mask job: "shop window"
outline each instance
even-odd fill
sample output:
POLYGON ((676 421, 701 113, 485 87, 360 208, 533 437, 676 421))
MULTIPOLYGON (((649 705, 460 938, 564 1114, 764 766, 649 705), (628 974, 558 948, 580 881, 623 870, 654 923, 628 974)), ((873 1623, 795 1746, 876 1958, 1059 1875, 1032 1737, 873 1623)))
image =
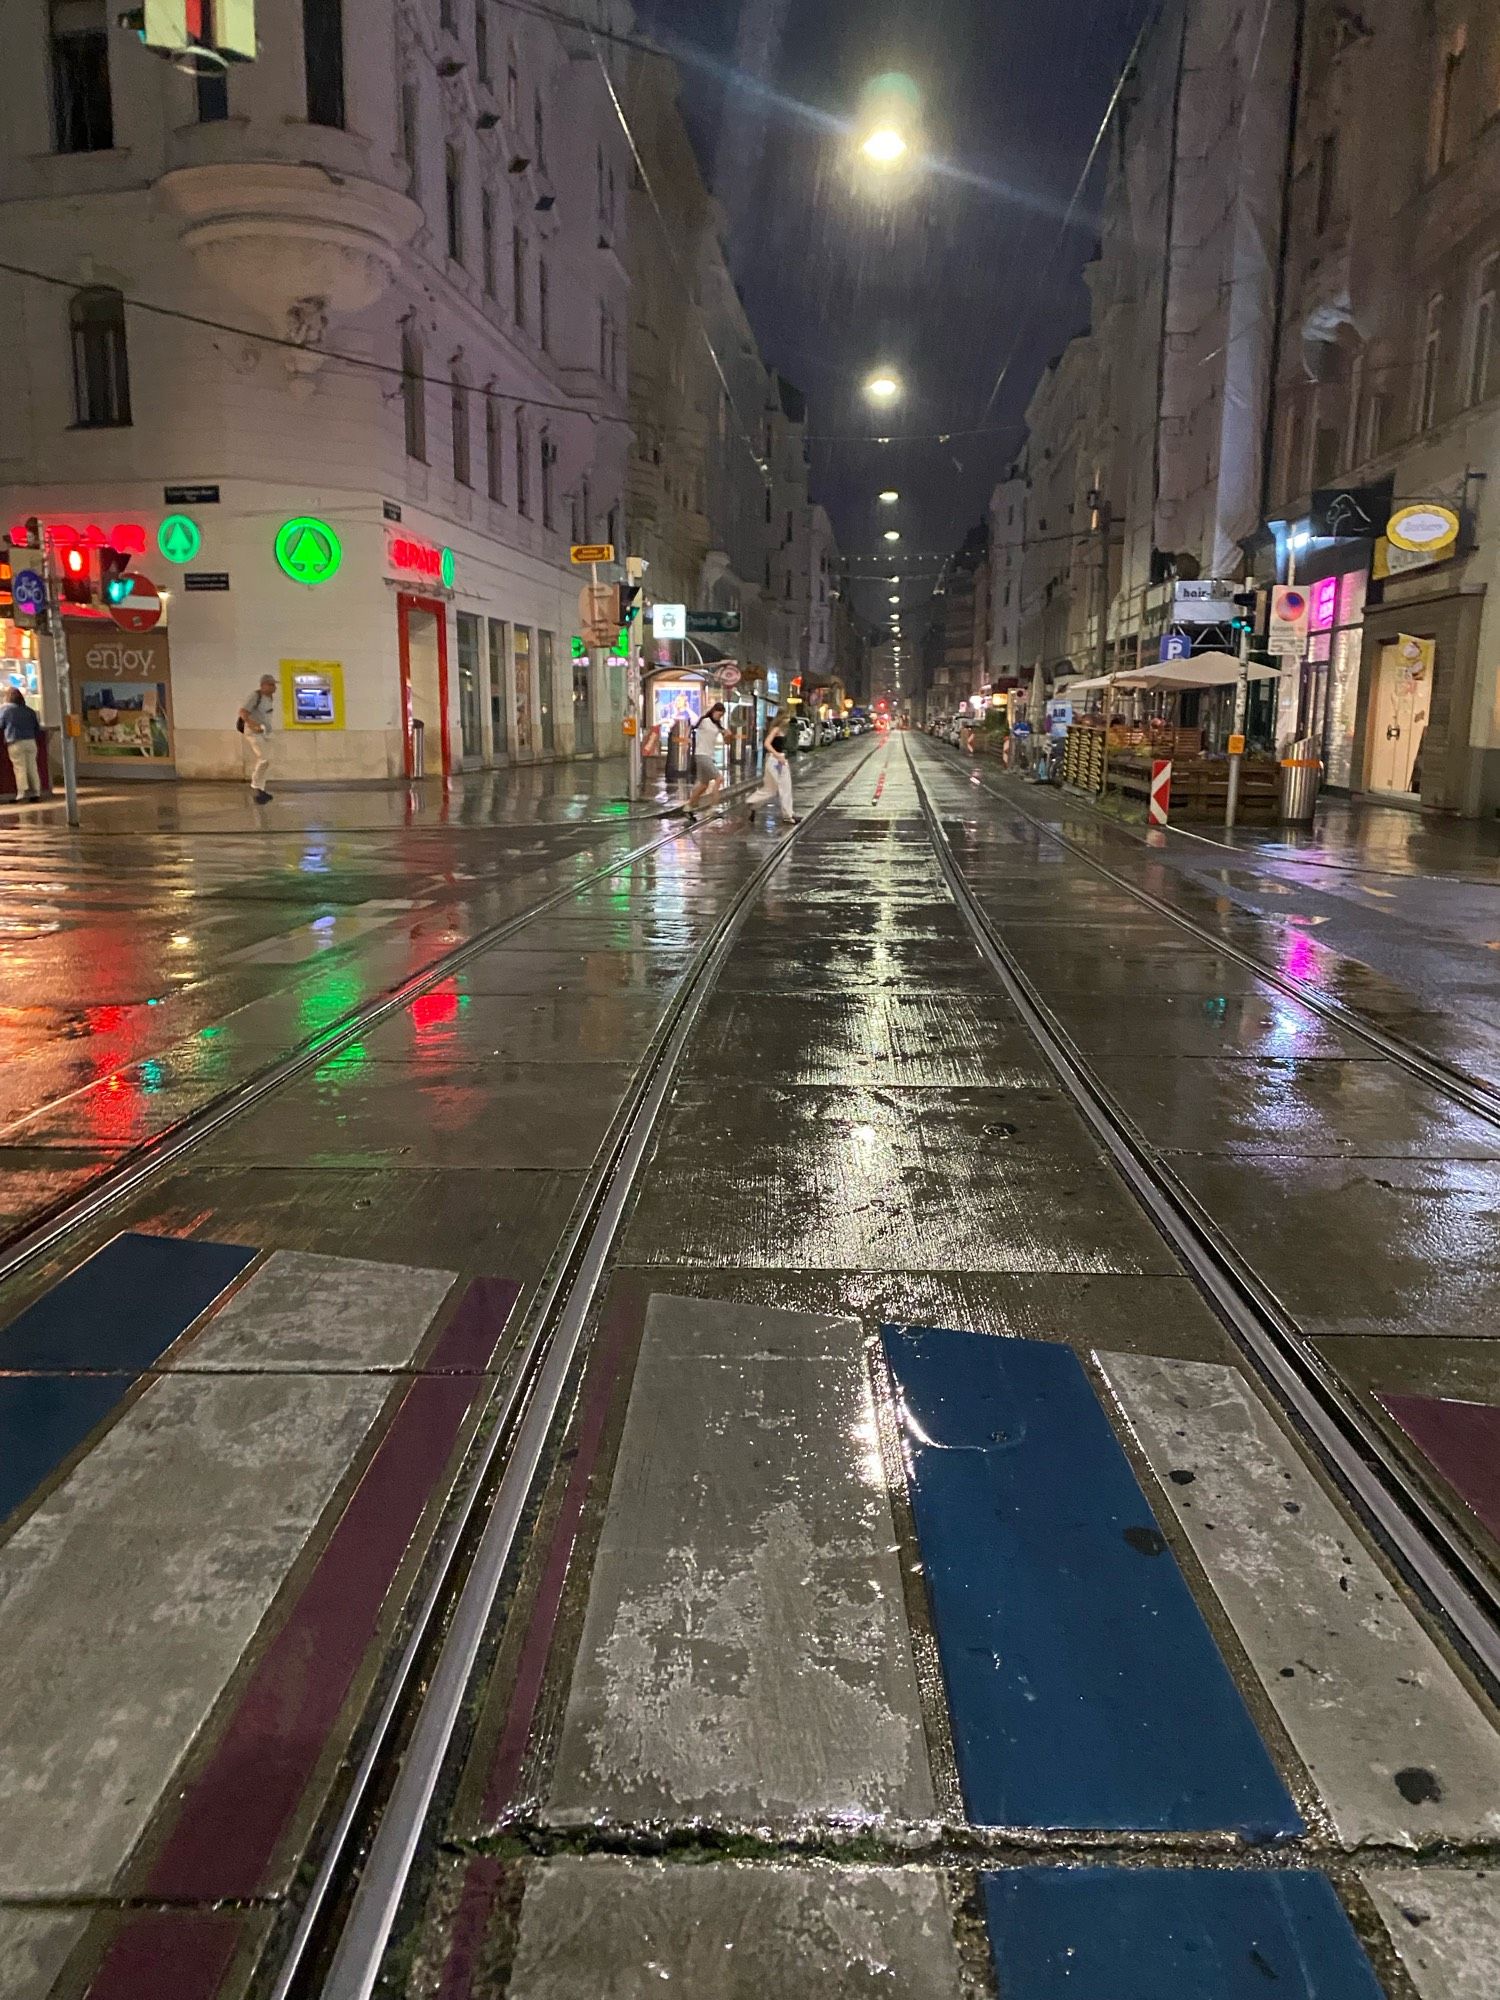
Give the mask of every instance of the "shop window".
POLYGON ((515 459, 515 486, 517 511, 523 516, 530 517, 529 444, 524 418, 518 414, 515 421, 514 437, 515 459))
POLYGON ((1420 433, 1429 430, 1437 419, 1441 358, 1441 322, 1443 302, 1442 294, 1430 298, 1427 306, 1420 363, 1416 428, 1420 433))
POLYGON ((464 250, 462 220, 462 162, 458 150, 452 144, 445 146, 445 205, 447 252, 449 259, 461 265, 464 260, 464 250))
POLYGON ((1500 287, 1500 252, 1484 260, 1478 273, 1472 322, 1468 403, 1475 404, 1485 401, 1496 385, 1495 352, 1497 328, 1496 300, 1500 287))
POLYGON ((425 388, 422 344, 413 327, 403 328, 401 355, 402 395, 406 453, 408 457, 425 463, 427 455, 425 421, 425 388))
POLYGON ((492 382, 486 393, 485 408, 485 441, 488 497, 493 501, 503 504, 504 496, 503 464, 504 460, 503 423, 496 387, 492 382))
POLYGON ((456 620, 456 644, 459 690, 460 729, 464 761, 480 762, 483 754, 480 672, 481 620, 477 614, 458 612, 456 620))
POLYGON ((555 686, 555 642, 553 633, 540 629, 537 633, 537 661, 538 707, 540 730, 540 748, 544 754, 555 752, 555 722, 556 691, 555 686))
POLYGON ((80 428, 126 427, 132 423, 124 301, 120 291, 95 286, 74 294, 69 309, 74 386, 74 422, 80 428))
POLYGON ((451 385, 451 410, 453 475, 456 483, 468 487, 471 483, 471 455, 469 393, 467 385, 455 368, 451 385))
POLYGON ((59 153, 76 153, 111 149, 114 145, 110 81, 106 0, 52 0, 50 11, 51 72, 55 147, 59 153))
POLYGON ((491 754, 496 757, 506 754, 508 747, 506 692, 506 678, 508 663, 508 630, 506 621, 490 618, 488 622, 488 668, 491 733, 491 754))
POLYGON ((494 209, 493 196, 487 189, 481 193, 481 245, 483 290, 486 296, 492 299, 496 297, 496 272, 494 230, 494 209))
POLYGON ((303 0, 304 63, 307 117, 310 124, 342 129, 346 123, 342 0, 303 0))

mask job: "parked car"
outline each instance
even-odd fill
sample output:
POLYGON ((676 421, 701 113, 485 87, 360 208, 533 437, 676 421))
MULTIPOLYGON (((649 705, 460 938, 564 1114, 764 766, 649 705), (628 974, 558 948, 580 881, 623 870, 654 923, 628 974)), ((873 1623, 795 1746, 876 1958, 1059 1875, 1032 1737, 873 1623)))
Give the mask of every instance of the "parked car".
POLYGON ((817 742, 817 732, 813 721, 806 717, 798 717, 793 724, 794 732, 795 748, 803 752, 811 750, 817 742))

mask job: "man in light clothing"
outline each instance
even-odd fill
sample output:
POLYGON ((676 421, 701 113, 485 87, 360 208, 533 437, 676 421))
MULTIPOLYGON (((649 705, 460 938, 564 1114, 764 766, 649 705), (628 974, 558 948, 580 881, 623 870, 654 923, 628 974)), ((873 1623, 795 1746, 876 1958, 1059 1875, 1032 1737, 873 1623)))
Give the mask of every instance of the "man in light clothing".
POLYGON ((239 709, 237 728, 249 738, 253 758, 249 781, 252 798, 257 804, 270 803, 272 795, 265 789, 265 780, 270 764, 270 733, 273 725, 277 682, 273 676, 263 675, 256 689, 239 709))
POLYGON ((718 760, 728 740, 724 725, 726 710, 724 702, 716 702, 697 724, 694 733, 695 786, 688 800, 687 813, 694 814, 709 795, 718 791, 723 783, 718 760))

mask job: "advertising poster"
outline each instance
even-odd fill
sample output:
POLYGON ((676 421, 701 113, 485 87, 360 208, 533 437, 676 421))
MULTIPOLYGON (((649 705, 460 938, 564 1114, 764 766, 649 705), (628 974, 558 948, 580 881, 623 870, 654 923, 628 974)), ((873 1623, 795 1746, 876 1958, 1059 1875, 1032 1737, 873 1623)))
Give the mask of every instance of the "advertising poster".
POLYGON ((69 664, 83 729, 79 749, 80 763, 171 765, 175 752, 172 729, 169 641, 165 632, 138 634, 102 629, 68 634, 69 664))

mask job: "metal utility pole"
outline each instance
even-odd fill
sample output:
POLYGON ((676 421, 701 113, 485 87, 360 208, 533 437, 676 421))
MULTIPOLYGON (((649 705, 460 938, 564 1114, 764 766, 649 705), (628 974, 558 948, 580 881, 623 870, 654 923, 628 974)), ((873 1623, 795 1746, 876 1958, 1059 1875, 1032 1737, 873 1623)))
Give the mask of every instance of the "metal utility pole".
POLYGON ((1240 676, 1237 684, 1233 728, 1229 743, 1229 767, 1225 822, 1226 829, 1233 829, 1237 819, 1241 781, 1241 771, 1245 745, 1244 733, 1248 710, 1248 694, 1250 639, 1250 629, 1242 627, 1239 634, 1240 676))
POLYGON ((27 522, 28 539, 36 544, 46 596, 46 622, 43 634, 51 652, 52 683, 57 689, 60 718, 60 737, 67 825, 74 828, 80 825, 77 779, 77 753, 73 725, 73 710, 70 669, 56 573, 44 523, 34 518, 27 522))

